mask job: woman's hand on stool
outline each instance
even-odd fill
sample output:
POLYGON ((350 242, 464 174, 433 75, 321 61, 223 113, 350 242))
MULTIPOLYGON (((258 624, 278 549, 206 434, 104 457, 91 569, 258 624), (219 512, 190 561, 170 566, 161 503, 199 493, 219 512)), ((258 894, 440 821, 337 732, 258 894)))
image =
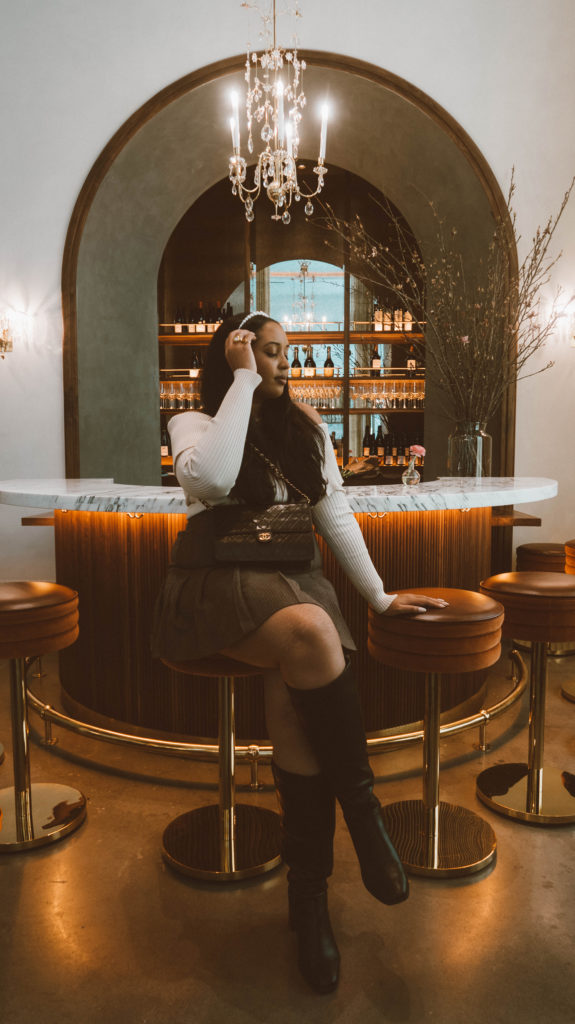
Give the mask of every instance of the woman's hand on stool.
POLYGON ((428 608, 445 608, 449 603, 443 599, 433 598, 420 594, 403 593, 395 596, 393 601, 382 615, 390 616, 414 615, 426 612, 428 608))

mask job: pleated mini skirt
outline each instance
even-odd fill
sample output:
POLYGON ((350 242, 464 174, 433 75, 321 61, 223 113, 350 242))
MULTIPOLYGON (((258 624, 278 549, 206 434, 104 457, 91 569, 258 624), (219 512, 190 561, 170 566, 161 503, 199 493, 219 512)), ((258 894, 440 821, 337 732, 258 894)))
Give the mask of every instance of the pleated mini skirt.
POLYGON ((176 541, 172 553, 172 559, 155 606, 151 643, 153 656, 176 660, 192 660, 213 655, 235 644, 262 625, 269 617, 282 608, 297 604, 314 604, 323 608, 331 618, 344 648, 354 650, 356 646, 340 608, 334 588, 323 574, 320 550, 316 542, 310 569, 294 571, 235 565, 210 564, 191 568, 182 563, 183 541, 193 539, 194 531, 201 533, 200 523, 193 523, 206 515, 202 513, 190 519, 187 529, 176 541))

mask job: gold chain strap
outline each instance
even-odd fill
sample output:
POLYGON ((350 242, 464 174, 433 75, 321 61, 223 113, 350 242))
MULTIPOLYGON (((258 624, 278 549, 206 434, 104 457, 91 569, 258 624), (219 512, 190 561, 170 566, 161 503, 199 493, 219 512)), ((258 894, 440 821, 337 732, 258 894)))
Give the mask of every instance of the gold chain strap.
POLYGON ((277 477, 303 497, 308 505, 311 505, 311 501, 309 497, 290 481, 289 481, 278 467, 259 449, 251 442, 248 443, 250 447, 258 456, 262 458, 267 465, 273 470, 277 477))

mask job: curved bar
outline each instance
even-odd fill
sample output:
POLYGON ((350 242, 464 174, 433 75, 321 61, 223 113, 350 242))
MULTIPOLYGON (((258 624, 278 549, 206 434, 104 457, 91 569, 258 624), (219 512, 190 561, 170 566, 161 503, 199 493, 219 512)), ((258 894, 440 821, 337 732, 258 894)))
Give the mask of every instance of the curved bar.
MULTIPOLYGON (((148 639, 154 603, 177 531, 185 526, 185 501, 180 488, 140 488, 107 481, 15 481, 0 482, 0 501, 54 508, 57 578, 80 592, 83 615, 79 641, 60 658, 60 675, 67 710, 74 718, 92 721, 107 718, 112 729, 120 722, 138 726, 141 732, 180 733, 183 721, 189 734, 211 740, 216 734, 215 702, 209 679, 185 684, 151 658, 148 639)), ((445 478, 405 489, 402 485, 348 488, 345 494, 388 591, 441 586, 473 589, 491 572, 491 505, 551 498, 558 491, 555 481, 536 478, 445 478)), ((325 573, 333 584, 359 650, 354 657, 368 734, 387 734, 402 727, 411 730, 423 715, 421 688, 411 673, 383 667, 371 661, 366 650, 367 607, 320 537, 325 573)), ((243 744, 266 735, 260 681, 248 680, 237 691, 238 736, 243 744)), ((484 674, 447 677, 443 682, 442 705, 445 712, 469 701, 468 714, 481 707, 484 674)))
MULTIPOLYGON (((399 485, 353 486, 346 491, 350 507, 354 513, 406 512, 480 508, 544 500, 557 495, 557 481, 545 478, 522 478, 508 477, 486 478, 460 478, 442 477, 410 488, 399 485)), ((17 479, 0 481, 0 504, 78 511, 122 512, 136 514, 155 513, 178 514, 187 512, 182 488, 142 486, 117 484, 111 479, 56 479, 34 480, 17 479)))

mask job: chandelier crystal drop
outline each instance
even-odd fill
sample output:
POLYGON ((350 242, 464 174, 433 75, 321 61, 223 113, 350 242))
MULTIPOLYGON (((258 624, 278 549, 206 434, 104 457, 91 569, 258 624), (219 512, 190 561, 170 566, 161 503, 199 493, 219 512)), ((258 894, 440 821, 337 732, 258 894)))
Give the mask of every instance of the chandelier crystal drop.
MULTIPOLYGON (((246 94, 247 150, 250 157, 254 152, 254 140, 263 144, 254 170, 253 187, 246 186, 247 162, 240 152, 239 98, 237 93, 232 93, 232 115, 230 119, 233 152, 229 159, 229 174, 233 195, 238 195, 244 205, 246 220, 254 220, 254 204, 263 189, 274 207, 272 219, 289 225, 291 218, 290 208, 292 201, 306 200, 305 212, 308 217, 313 213, 312 198, 321 192, 327 170, 324 164, 325 158, 328 112, 327 105, 323 105, 318 162, 313 169, 318 178, 316 190, 308 193, 299 185, 296 164, 300 139, 299 130, 306 101, 303 85, 303 74, 307 62, 299 59, 296 46, 287 51, 278 45, 276 39, 276 0, 264 13, 256 3, 244 2, 242 7, 256 7, 262 19, 265 48, 261 54, 248 49, 245 68, 246 94)), ((292 10, 283 12, 302 17, 298 3, 292 10)))

